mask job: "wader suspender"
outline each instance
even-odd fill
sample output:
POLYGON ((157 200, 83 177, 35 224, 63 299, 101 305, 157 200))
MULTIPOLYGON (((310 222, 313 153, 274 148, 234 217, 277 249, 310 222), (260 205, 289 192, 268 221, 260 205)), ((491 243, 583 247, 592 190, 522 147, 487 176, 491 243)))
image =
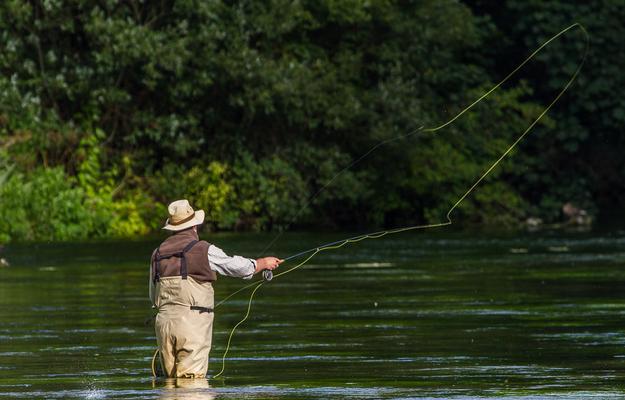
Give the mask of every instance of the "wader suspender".
MULTIPOLYGON (((155 258, 153 266, 154 270, 154 283, 158 282, 160 278, 160 273, 161 269, 160 260, 167 259, 173 257, 177 257, 181 258, 181 262, 180 273, 181 278, 186 280, 188 275, 186 259, 185 255, 199 240, 192 240, 181 252, 177 252, 163 255, 160 254, 160 246, 156 251, 155 258)), ((212 308, 191 305, 189 309, 199 311, 200 314, 205 312, 208 313, 214 312, 212 308)))

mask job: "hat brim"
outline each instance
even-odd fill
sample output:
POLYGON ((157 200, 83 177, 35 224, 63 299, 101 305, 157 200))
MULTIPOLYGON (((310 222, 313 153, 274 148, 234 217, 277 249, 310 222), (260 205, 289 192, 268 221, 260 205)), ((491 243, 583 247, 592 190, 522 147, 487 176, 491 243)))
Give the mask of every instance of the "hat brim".
POLYGON ((202 210, 197 210, 193 219, 182 224, 178 225, 173 225, 169 223, 169 219, 166 221, 166 225, 161 229, 172 231, 180 231, 203 223, 205 218, 205 212, 202 210))

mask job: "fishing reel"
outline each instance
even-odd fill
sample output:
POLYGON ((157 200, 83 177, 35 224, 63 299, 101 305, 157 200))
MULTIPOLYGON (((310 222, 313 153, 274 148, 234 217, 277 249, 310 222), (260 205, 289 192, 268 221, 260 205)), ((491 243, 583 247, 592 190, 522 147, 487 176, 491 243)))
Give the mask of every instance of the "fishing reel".
POLYGON ((264 270, 262 274, 264 280, 267 281, 271 281, 273 278, 273 274, 271 270, 264 270))

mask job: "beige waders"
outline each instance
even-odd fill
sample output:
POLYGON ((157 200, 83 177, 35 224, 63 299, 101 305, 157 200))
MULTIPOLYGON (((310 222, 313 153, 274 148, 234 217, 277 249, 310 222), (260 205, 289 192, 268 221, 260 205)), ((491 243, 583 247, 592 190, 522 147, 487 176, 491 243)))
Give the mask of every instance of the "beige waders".
POLYGON ((207 372, 209 355, 212 339, 214 296, 213 288, 210 282, 201 283, 189 276, 185 280, 179 275, 169 277, 161 277, 155 286, 155 304, 159 311, 155 323, 155 329, 162 367, 166 377, 179 378, 204 378, 207 372))

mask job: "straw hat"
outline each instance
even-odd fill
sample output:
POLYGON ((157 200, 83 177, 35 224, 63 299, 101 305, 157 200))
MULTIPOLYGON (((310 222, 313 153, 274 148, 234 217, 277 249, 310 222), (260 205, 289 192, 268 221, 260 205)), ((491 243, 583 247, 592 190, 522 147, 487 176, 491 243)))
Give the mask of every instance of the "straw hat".
POLYGON ((203 210, 194 211, 187 199, 173 201, 168 207, 169 218, 167 219, 166 224, 162 229, 173 231, 178 231, 186 229, 196 225, 202 224, 204 222, 205 214, 203 210))

